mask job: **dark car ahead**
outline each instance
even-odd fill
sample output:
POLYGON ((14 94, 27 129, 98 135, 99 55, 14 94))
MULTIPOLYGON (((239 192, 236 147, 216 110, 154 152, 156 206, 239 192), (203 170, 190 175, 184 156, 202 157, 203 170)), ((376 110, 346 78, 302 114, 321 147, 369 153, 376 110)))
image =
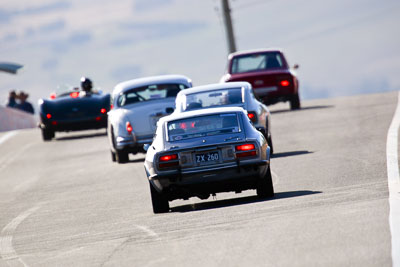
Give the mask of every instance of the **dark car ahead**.
POLYGON ((40 122, 39 127, 41 128, 43 140, 48 141, 52 139, 57 131, 75 131, 92 129, 107 128, 107 113, 110 109, 110 94, 104 94, 96 91, 90 92, 75 90, 71 90, 57 95, 58 96, 52 95, 50 99, 39 99, 39 106, 40 122))
MULTIPOLYGON (((236 52, 229 55, 227 73, 221 78, 221 82, 246 81, 252 85, 255 95, 264 103, 268 105, 283 101, 289 101, 291 109, 300 109, 299 86, 298 78, 295 73, 290 67, 282 51, 278 49, 262 49, 258 50, 236 52)), ((299 67, 295 64, 294 69, 299 67)))
POLYGON ((254 128, 247 115, 246 111, 239 107, 222 107, 218 108, 209 108, 173 114, 160 119, 157 125, 156 134, 152 143, 148 148, 144 166, 150 185, 151 196, 154 213, 169 212, 169 201, 177 199, 187 199, 194 196, 203 199, 220 192, 226 192, 233 191, 237 193, 245 190, 256 189, 258 197, 274 197, 274 192, 270 168, 270 148, 263 134, 254 128))

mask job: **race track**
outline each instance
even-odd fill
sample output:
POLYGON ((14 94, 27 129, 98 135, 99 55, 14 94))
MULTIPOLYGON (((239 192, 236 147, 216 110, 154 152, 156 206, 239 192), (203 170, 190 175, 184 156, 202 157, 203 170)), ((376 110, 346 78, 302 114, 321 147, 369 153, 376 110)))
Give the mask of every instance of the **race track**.
POLYGON ((306 101, 300 111, 288 111, 288 104, 271 105, 274 149, 275 154, 271 162, 276 198, 268 200, 258 200, 254 191, 246 191, 239 194, 229 193, 217 194, 217 199, 200 200, 195 198, 170 202, 171 212, 159 215, 152 214, 149 188, 143 166, 144 154, 132 155, 128 164, 112 163, 105 130, 56 134, 56 140, 43 143, 39 129, 0 133, 0 266, 392 266, 391 233, 389 225, 389 195, 386 156, 387 135, 397 104, 398 92, 306 101))

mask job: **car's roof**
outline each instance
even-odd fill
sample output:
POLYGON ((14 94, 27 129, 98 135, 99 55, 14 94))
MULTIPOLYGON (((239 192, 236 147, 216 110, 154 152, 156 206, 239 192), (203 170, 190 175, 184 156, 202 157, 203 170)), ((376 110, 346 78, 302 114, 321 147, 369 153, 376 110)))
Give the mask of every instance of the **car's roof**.
POLYGON ((163 75, 159 76, 152 76, 135 79, 130 80, 122 82, 116 85, 113 91, 113 94, 118 94, 123 91, 137 87, 140 87, 145 86, 151 84, 174 83, 183 83, 189 85, 187 86, 191 86, 191 79, 185 76, 181 75, 163 75))
POLYGON ((218 107, 214 108, 211 108, 201 109, 179 113, 174 113, 168 116, 167 116, 160 118, 159 123, 163 123, 175 120, 188 118, 192 117, 208 115, 224 113, 240 112, 244 113, 246 112, 243 108, 239 107, 218 107))
POLYGON ((278 52, 283 53, 283 51, 279 48, 261 48, 259 49, 247 50, 239 51, 229 54, 229 59, 230 59, 235 56, 247 55, 252 54, 262 53, 269 52, 278 52))
POLYGON ((245 88, 251 88, 251 84, 247 82, 230 82, 228 83, 219 83, 211 84, 200 86, 193 87, 179 92, 178 95, 187 95, 201 92, 219 90, 225 89, 240 88, 244 87, 245 88))

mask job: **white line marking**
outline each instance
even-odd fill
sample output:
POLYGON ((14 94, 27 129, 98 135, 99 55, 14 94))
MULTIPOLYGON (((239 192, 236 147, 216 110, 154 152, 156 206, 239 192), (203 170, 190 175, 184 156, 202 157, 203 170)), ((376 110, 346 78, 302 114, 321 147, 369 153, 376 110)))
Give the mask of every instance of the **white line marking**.
POLYGON ((27 191, 36 183, 39 178, 38 176, 31 176, 30 178, 26 177, 27 180, 15 186, 12 190, 13 193, 21 193, 27 191))
POLYGON ((4 143, 6 141, 10 138, 18 133, 17 131, 11 131, 7 133, 1 137, 0 138, 0 144, 4 143))
POLYGON ((137 225, 133 225, 137 228, 141 230, 146 233, 147 233, 148 236, 158 239, 160 239, 158 234, 149 228, 145 226, 137 225))
POLYGON ((391 234, 392 256, 392 262, 394 267, 400 267, 400 179, 399 175, 398 154, 398 134, 400 123, 400 93, 399 91, 397 107, 391 124, 388 132, 387 139, 387 145, 386 149, 387 155, 387 172, 388 176, 389 198, 389 202, 390 210, 389 219, 391 234))
POLYGON ((0 255, 2 259, 8 262, 20 262, 24 266, 28 266, 17 254, 15 250, 12 245, 13 235, 16 229, 23 221, 40 208, 40 203, 32 208, 25 211, 20 214, 15 218, 7 225, 2 229, 0 237, 0 255))
POLYGON ((2 162, 0 162, 0 171, 17 158, 25 152, 25 150, 33 145, 32 143, 27 143, 29 144, 24 145, 20 150, 12 155, 2 162))
MULTIPOLYGON (((147 234, 149 236, 155 238, 156 241, 160 241, 161 239, 158 234, 149 228, 145 226, 137 225, 133 225, 137 228, 141 230, 147 234)), ((148 262, 143 266, 159 266, 162 262, 166 261, 166 258, 164 257, 162 258, 160 258, 152 260, 148 262)))

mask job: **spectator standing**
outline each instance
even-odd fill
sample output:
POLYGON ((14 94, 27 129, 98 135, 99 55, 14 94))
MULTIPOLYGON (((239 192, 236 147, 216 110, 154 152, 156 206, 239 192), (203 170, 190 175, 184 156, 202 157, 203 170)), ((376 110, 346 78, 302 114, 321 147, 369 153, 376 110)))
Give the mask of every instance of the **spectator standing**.
POLYGON ((22 91, 18 94, 17 98, 19 99, 19 104, 16 105, 16 109, 17 108, 21 110, 29 113, 34 114, 34 110, 32 104, 26 100, 30 96, 22 91))
POLYGON ((16 90, 12 90, 9 92, 9 96, 8 101, 6 105, 8 107, 15 108, 17 105, 16 98, 17 100, 17 95, 15 91, 16 90))

